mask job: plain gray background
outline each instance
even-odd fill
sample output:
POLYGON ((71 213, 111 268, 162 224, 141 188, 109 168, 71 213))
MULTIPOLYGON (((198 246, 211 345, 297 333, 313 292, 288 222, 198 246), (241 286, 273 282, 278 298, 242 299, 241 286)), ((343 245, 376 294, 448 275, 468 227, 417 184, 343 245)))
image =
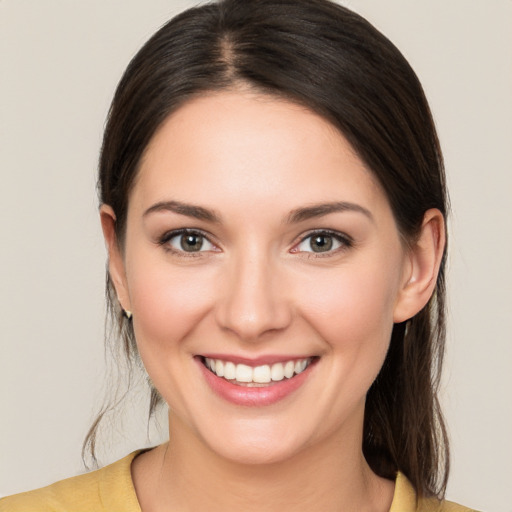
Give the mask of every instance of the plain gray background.
MULTIPOLYGON (((80 445, 102 395, 103 359, 103 294, 105 253, 100 231, 95 192, 95 172, 103 124, 114 89, 128 61, 148 37, 173 14, 198 2, 165 0, 0 0, 0 185, 0 469, 0 496, 38 487, 82 471, 80 445)), ((431 103, 445 155, 453 212, 450 222, 449 294, 449 345, 442 396, 452 440, 452 471, 447 497, 485 511, 512 512, 512 370, 512 48, 512 0, 356 0, 343 2, 369 19, 399 47, 418 73, 431 103)), ((147 443, 143 410, 112 433, 112 447, 102 462, 113 460, 147 443)))

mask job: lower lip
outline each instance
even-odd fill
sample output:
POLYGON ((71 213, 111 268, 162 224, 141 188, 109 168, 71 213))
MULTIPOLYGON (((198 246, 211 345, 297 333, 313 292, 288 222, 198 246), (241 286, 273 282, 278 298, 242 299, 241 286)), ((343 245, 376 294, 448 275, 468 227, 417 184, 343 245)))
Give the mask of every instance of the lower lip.
POLYGON ((220 397, 234 404, 242 406, 258 407, 271 405, 284 399, 298 389, 306 380, 310 375, 312 367, 316 364, 317 360, 315 360, 301 373, 291 378, 275 382, 263 387, 251 387, 236 385, 216 375, 205 367, 200 358, 196 358, 198 364, 203 374, 206 381, 212 390, 220 397))

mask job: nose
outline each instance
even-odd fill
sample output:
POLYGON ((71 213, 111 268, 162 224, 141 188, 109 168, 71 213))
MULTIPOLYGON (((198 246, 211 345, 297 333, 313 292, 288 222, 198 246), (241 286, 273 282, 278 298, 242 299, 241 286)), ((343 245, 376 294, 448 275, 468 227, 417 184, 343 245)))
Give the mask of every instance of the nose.
POLYGON ((221 329, 235 334, 242 341, 259 341, 265 334, 284 330, 291 323, 292 311, 290 302, 286 296, 286 285, 277 267, 278 265, 264 254, 241 255, 234 261, 230 261, 229 267, 222 277, 223 278, 221 297, 217 303, 216 314, 216 319, 221 329))

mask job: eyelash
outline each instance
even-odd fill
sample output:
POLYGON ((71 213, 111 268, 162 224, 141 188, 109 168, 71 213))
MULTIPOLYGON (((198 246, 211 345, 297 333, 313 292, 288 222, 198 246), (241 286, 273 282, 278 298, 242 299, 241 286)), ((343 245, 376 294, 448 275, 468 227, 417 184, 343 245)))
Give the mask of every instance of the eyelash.
POLYGON ((305 253, 307 258, 316 258, 329 257, 340 252, 348 250, 354 246, 354 241, 350 236, 336 231, 325 229, 320 229, 308 233, 304 236, 302 236, 299 242, 293 246, 292 252, 299 253, 297 252, 305 253), (300 251, 296 249, 298 247, 309 239, 316 237, 328 237, 333 239, 340 244, 340 247, 323 252, 305 251, 300 251))
POLYGON ((203 238, 203 240, 207 242, 213 246, 216 246, 210 240, 209 236, 205 233, 200 230, 196 229, 183 228, 183 229, 174 230, 166 233, 159 239, 158 244, 163 247, 165 251, 172 253, 180 257, 198 257, 203 256, 204 251, 191 251, 189 252, 172 247, 169 243, 172 239, 185 235, 199 236, 203 238))
MULTIPOLYGON (((347 235, 336 231, 326 229, 322 229, 309 232, 300 239, 291 250, 292 253, 305 253, 307 258, 317 258, 328 257, 341 251, 344 251, 353 247, 354 243, 353 239, 347 235), (321 236, 333 239, 340 244, 340 247, 323 252, 305 251, 300 251, 296 248, 314 236, 321 237, 321 236)), ((200 230, 196 229, 183 228, 183 229, 174 230, 166 233, 159 239, 158 244, 163 247, 166 251, 170 252, 180 257, 197 257, 204 256, 203 253, 208 251, 187 251, 174 248, 168 243, 173 239, 185 235, 200 236, 205 241, 215 247, 206 233, 200 230)))

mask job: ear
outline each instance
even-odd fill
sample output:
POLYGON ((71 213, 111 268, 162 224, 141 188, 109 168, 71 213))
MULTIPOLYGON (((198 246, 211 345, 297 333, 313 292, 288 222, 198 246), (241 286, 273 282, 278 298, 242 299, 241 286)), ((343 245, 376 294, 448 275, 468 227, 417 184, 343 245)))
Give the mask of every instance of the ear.
POLYGON ((115 231, 116 216, 112 208, 108 205, 103 204, 100 209, 100 216, 103 233, 108 253, 108 266, 110 277, 115 288, 119 303, 125 311, 131 311, 130 301, 127 284, 125 268, 123 256, 121 251, 119 245, 115 231))
POLYGON ((420 233, 417 239, 408 251, 407 260, 404 276, 394 309, 394 322, 398 323, 406 321, 418 313, 428 302, 434 291, 440 266, 442 261, 446 239, 444 216, 438 209, 430 209, 425 213, 420 233))

